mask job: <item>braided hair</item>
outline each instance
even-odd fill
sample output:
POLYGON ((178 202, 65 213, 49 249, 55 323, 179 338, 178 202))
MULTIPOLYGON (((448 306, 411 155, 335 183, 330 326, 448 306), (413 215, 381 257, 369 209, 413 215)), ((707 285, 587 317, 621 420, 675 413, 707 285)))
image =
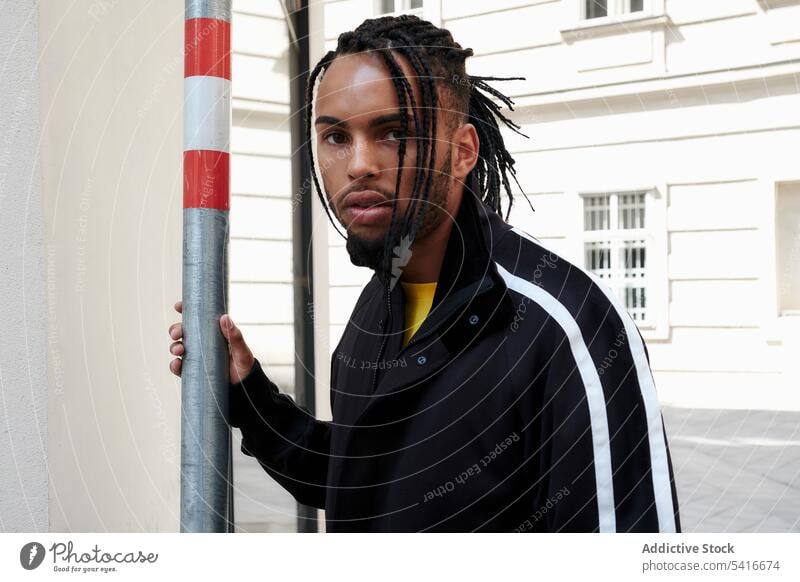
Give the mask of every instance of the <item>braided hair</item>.
POLYGON ((513 203, 509 174, 518 185, 513 158, 506 149, 497 119, 523 137, 519 126, 500 112, 501 106, 490 98, 495 97, 513 111, 513 101, 489 85, 487 81, 522 79, 523 77, 487 77, 466 75, 465 59, 473 54, 472 49, 461 47, 453 38, 450 32, 416 16, 403 14, 366 20, 354 30, 340 34, 336 48, 326 53, 309 75, 306 98, 306 137, 313 183, 329 219, 340 234, 338 227, 332 218, 316 175, 312 146, 312 110, 314 90, 317 80, 338 56, 371 52, 380 56, 388 69, 397 92, 403 133, 408 133, 407 102, 411 105, 415 134, 417 138, 415 172, 410 202, 399 225, 395 221, 403 165, 406 151, 406 141, 401 139, 398 148, 398 170, 389 232, 384 249, 382 265, 388 265, 389 250, 398 236, 413 240, 425 209, 435 169, 437 109, 445 108, 450 126, 457 127, 460 122, 473 123, 480 141, 478 160, 469 177, 480 199, 501 215, 501 185, 509 197, 506 221, 513 203), (419 83, 421 103, 417 103, 411 85, 401 69, 393 53, 403 55, 409 62, 419 83), (449 102, 440 105, 437 90, 437 80, 444 87, 441 96, 449 102), (413 216, 418 203, 422 204, 422 209, 413 216), (394 229, 402 225, 400 234, 394 229))

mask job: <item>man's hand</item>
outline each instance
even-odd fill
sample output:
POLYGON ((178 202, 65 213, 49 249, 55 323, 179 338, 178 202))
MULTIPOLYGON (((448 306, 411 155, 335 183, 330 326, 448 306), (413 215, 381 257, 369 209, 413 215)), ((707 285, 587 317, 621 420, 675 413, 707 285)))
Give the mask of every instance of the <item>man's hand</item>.
MULTIPOLYGON (((230 355, 229 379, 231 383, 238 383, 251 371, 255 362, 254 356, 244 340, 241 332, 228 315, 224 313, 220 319, 220 326, 222 334, 228 342, 230 355)), ((170 371, 177 376, 181 377, 182 363, 182 357, 185 349, 182 341, 183 331, 181 322, 176 322, 169 327, 168 332, 173 342, 170 347, 170 353, 178 357, 172 360, 169 365, 170 371)), ((182 313, 182 301, 178 301, 174 307, 178 313, 182 313)))

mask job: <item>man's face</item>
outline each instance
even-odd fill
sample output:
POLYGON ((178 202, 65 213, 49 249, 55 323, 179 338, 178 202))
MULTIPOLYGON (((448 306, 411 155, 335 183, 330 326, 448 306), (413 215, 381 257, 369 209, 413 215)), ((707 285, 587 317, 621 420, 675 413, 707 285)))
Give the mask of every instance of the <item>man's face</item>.
MULTIPOLYGON (((320 83, 315 106, 315 119, 317 158, 326 195, 336 217, 348 233, 347 247, 353 263, 376 269, 379 265, 389 228, 398 169, 398 151, 400 140, 405 138, 406 147, 395 222, 399 223, 410 202, 415 173, 417 149, 412 112, 408 109, 408 130, 404 136, 397 92, 382 58, 376 52, 338 56, 324 74, 320 83)), ((445 216, 448 197, 451 186, 450 174, 451 152, 446 136, 445 114, 437 107, 436 162, 425 210, 414 240, 421 240, 437 228, 445 216)), ((421 104, 421 96, 415 73, 403 56, 393 53, 413 89, 416 103, 421 104)), ((417 213, 423 204, 420 199, 417 204, 417 213)))

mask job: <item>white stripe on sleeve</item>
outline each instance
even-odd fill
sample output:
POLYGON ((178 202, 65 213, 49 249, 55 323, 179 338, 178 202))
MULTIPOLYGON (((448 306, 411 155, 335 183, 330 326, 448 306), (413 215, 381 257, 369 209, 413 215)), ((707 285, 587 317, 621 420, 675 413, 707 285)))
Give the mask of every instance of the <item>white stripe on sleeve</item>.
MULTIPOLYGON (((609 300, 623 323, 629 343, 646 414, 648 430, 648 439, 651 461, 651 471, 660 532, 676 533, 673 500, 669 474, 667 452, 660 407, 654 382, 642 341, 635 323, 620 300, 602 280, 578 265, 571 263, 576 268, 588 276, 609 300)), ((544 249, 554 252, 525 232, 514 226, 513 231, 544 249)))
POLYGON ((528 297, 539 305, 558 323, 565 333, 585 389, 590 418, 594 460, 594 466, 597 494, 599 533, 616 532, 616 520, 609 432, 604 394, 597 371, 577 323, 563 304, 544 289, 507 271, 499 263, 495 263, 508 288, 512 289, 528 297))

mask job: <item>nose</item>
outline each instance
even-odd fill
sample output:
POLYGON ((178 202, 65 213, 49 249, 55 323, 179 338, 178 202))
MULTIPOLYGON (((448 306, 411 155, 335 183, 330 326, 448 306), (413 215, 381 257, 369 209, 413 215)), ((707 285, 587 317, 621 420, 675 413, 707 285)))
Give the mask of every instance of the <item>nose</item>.
POLYGON ((366 140, 354 141, 349 152, 348 157, 347 169, 349 180, 356 180, 374 176, 379 170, 375 153, 366 140))

